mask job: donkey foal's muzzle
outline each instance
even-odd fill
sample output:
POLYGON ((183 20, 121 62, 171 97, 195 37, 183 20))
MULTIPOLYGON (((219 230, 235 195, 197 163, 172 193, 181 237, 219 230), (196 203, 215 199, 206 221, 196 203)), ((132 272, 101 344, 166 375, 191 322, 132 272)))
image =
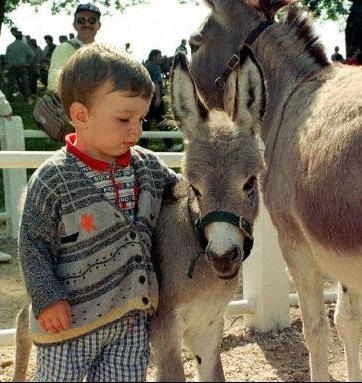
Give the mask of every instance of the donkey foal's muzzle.
POLYGON ((225 211, 213 211, 203 217, 199 217, 194 223, 194 231, 201 249, 201 251, 191 259, 187 274, 191 279, 195 264, 201 253, 207 253, 208 240, 206 238, 204 231, 205 226, 214 222, 225 222, 231 224, 241 230, 244 236, 243 249, 243 255, 241 255, 238 249, 231 249, 225 257, 221 257, 215 254, 206 254, 209 261, 221 278, 232 278, 237 274, 238 270, 228 275, 218 272, 228 266, 232 268, 229 260, 233 259, 233 264, 240 256, 240 263, 246 259, 250 254, 254 242, 252 234, 252 224, 246 220, 243 216, 238 216, 233 213, 225 211), (220 264, 220 262, 225 263, 225 266, 220 264))

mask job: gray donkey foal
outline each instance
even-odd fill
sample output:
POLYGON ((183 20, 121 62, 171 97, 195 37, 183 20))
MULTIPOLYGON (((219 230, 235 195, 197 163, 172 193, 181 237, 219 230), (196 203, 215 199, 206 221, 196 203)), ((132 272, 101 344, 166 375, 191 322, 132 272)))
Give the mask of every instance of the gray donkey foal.
MULTIPOLYGON (((237 277, 241 263, 249 255, 252 245, 252 224, 257 215, 259 202, 257 176, 263 165, 254 129, 257 124, 247 107, 251 102, 243 78, 233 73, 227 82, 224 96, 226 112, 207 108, 194 83, 184 56, 180 55, 175 58, 171 79, 171 91, 173 112, 186 139, 186 145, 182 167, 184 178, 165 197, 155 234, 152 254, 159 278, 159 306, 150 323, 151 350, 156 368, 158 381, 185 381, 181 353, 182 347, 187 348, 197 360, 197 374, 200 381, 225 381, 220 356, 220 350, 224 321, 223 317, 226 306, 232 298, 238 283, 237 277)), ((18 316, 16 359, 14 381, 24 380, 31 347, 27 324, 28 304, 18 316)), ((255 99, 250 108, 257 107, 255 99)))
MULTIPOLYGON (((225 111, 209 110, 199 94, 185 61, 180 56, 173 66, 171 91, 173 111, 187 142, 185 149, 182 172, 186 179, 175 187, 171 194, 165 198, 154 241, 155 264, 159 267, 160 297, 158 309, 151 323, 151 349, 157 369, 157 381, 185 381, 181 352, 183 346, 197 359, 197 378, 201 381, 225 381, 220 355, 225 308, 232 298, 238 283, 237 275, 242 261, 249 254, 251 242, 251 231, 247 227, 247 222, 252 223, 256 217, 259 203, 257 179, 262 163, 254 130, 256 123, 247 107, 251 103, 244 77, 238 77, 235 72, 229 77, 224 94, 225 111), (197 261, 191 280, 186 274, 194 255, 201 251, 204 255, 197 261)), ((250 107, 255 107, 256 101, 250 107)))

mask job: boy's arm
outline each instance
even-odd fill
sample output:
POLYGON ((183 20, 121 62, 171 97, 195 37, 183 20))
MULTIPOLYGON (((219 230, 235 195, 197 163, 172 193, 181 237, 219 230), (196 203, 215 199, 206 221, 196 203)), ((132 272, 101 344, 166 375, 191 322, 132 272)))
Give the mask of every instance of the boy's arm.
POLYGON ((39 196, 33 195, 28 189, 28 194, 26 198, 20 223, 19 238, 19 251, 20 263, 25 284, 26 290, 31 298, 33 311, 36 319, 42 311, 56 302, 67 299, 68 295, 63 285, 56 277, 56 266, 58 243, 58 232, 59 220, 50 214, 48 209, 36 205, 41 203, 39 196))

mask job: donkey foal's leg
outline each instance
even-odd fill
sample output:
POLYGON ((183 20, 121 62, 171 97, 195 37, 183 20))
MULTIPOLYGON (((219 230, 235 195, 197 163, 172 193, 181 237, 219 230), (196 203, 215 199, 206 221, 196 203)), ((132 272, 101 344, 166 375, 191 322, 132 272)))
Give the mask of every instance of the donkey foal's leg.
POLYGON ((184 371, 181 350, 181 339, 180 330, 177 325, 177 319, 171 313, 162 313, 162 309, 151 319, 150 328, 150 338, 152 358, 157 370, 156 375, 156 381, 173 382, 181 382, 185 381, 184 371))
POLYGON ((12 381, 19 382, 26 381, 27 370, 31 352, 32 345, 32 341, 30 336, 29 327, 29 303, 26 303, 19 312, 17 316, 16 325, 15 348, 15 360, 13 377, 12 381))
POLYGON ((339 335, 344 345, 345 357, 347 367, 348 381, 354 382, 358 381, 362 381, 362 378, 360 370, 359 349, 361 337, 362 311, 362 298, 360 294, 356 294, 347 288, 345 288, 338 282, 338 289, 337 304, 334 321, 339 335))
POLYGON ((196 359, 197 381, 206 382, 221 382, 225 381, 225 378, 221 361, 220 352, 224 324, 223 315, 222 314, 208 318, 202 318, 199 323, 198 327, 191 328, 185 333, 184 338, 185 345, 196 359))

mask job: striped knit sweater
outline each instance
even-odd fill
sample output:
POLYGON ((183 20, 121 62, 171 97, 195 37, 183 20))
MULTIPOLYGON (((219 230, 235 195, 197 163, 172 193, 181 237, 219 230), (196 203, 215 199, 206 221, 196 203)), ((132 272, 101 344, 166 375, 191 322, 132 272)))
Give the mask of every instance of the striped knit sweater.
POLYGON ((133 221, 105 197, 77 166, 78 159, 64 148, 58 151, 38 168, 29 181, 21 221, 19 236, 19 251, 22 271, 26 287, 32 303, 31 328, 35 344, 49 344, 59 342, 85 334, 114 321, 133 310, 155 310, 158 302, 158 287, 153 265, 150 258, 151 236, 158 219, 164 189, 177 181, 177 175, 171 170, 152 152, 137 146, 131 149, 130 166, 134 169, 135 181, 139 191, 137 210, 133 221), (67 299, 72 307, 72 322, 70 328, 57 334, 46 333, 40 329, 35 319, 44 308, 62 299, 67 299))

